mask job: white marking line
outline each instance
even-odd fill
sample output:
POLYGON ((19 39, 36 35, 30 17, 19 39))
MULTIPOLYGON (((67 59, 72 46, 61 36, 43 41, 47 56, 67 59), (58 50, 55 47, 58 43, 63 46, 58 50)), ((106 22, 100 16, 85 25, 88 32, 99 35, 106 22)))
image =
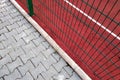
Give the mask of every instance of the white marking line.
POLYGON ((81 13, 85 16, 87 17, 95 23, 105 30, 113 36, 117 38, 119 41, 120 39, 120 37, 118 36, 114 33, 101 24, 91 17, 84 12, 73 4, 67 0, 63 0, 75 9, 81 13))

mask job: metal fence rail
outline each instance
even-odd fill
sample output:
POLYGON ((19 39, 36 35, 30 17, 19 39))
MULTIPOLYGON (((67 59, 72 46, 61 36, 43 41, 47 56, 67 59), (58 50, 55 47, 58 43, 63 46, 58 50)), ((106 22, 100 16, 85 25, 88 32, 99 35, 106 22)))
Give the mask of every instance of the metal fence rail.
MULTIPOLYGON (((73 60, 93 79, 104 80, 110 79, 108 80, 119 80, 120 78, 120 4, 120 0, 32 0, 34 14, 33 18, 41 25, 44 30, 46 30, 53 39, 60 45, 62 49, 64 49, 73 60)), ((28 6, 24 5, 27 3, 27 0, 16 0, 20 3, 24 3, 22 5, 24 8, 28 6)))

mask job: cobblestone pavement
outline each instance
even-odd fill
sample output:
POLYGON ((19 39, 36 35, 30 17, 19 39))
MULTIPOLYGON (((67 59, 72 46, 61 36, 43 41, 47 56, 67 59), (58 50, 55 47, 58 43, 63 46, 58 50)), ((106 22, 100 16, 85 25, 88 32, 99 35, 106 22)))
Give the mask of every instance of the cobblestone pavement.
POLYGON ((10 2, 9 0, 0 0, 0 80, 81 80, 80 78, 73 70, 58 54, 44 38, 36 31, 33 27, 17 10, 10 2))

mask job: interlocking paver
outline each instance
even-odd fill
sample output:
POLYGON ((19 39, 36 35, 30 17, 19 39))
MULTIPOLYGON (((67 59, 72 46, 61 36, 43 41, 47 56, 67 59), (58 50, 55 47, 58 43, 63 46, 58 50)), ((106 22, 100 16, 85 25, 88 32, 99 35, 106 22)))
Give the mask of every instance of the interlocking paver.
POLYGON ((7 66, 11 73, 12 72, 14 72, 12 71, 21 65, 23 65, 22 61, 18 58, 14 61, 15 62, 9 63, 8 62, 7 66))
POLYGON ((10 0, 0 0, 0 80, 81 80, 80 78, 73 70, 61 57, 47 41, 37 31, 21 14, 9 1, 10 0))
POLYGON ((62 74, 58 74, 52 77, 54 78, 51 80, 66 80, 65 76, 62 74))
POLYGON ((46 42, 42 42, 42 45, 45 46, 46 49, 48 49, 50 45, 49 43, 45 41, 46 42))
POLYGON ((40 74, 37 79, 38 80, 45 80, 40 74))
POLYGON ((47 71, 46 70, 44 66, 40 63, 39 62, 39 66, 34 69, 30 70, 30 72, 34 78, 35 79, 37 79, 40 73, 47 71))
MULTIPOLYGON (((21 14, 18 12, 13 13, 15 14, 10 14, 10 16, 14 18, 15 17, 19 16, 21 14)), ((12 7, 8 7, 11 9, 13 9, 13 6, 10 6, 12 7)))
MULTIPOLYGON (((10 25, 11 24, 7 21, 0 23, 0 29, 4 28, 5 27, 10 25)), ((1 19, 0 18, 0 20, 1 20, 1 19)))
POLYGON ((12 24, 8 26, 7 27, 10 32, 11 30, 19 27, 20 26, 16 23, 12 24))
POLYGON ((73 73, 72 67, 71 69, 70 66, 65 66, 64 68, 69 75, 71 76, 73 73))
POLYGON ((6 79, 4 80, 16 80, 17 78, 21 78, 21 76, 18 70, 16 69, 15 71, 7 76, 3 77, 6 79))
POLYGON ((65 80, 83 80, 74 72, 72 76, 68 79, 65 80))
POLYGON ((22 31, 27 29, 28 28, 23 25, 19 25, 21 26, 18 28, 16 28, 17 32, 20 33, 25 33, 22 31))
POLYGON ((51 55, 58 61, 60 60, 61 56, 57 54, 59 53, 56 52, 51 55))
POLYGON ((36 57, 32 59, 31 60, 36 67, 40 64, 39 63, 45 60, 46 60, 45 55, 44 57, 42 53, 38 53, 40 54, 36 57))
POLYGON ((20 39, 20 40, 11 44, 11 46, 15 49, 18 47, 25 46, 26 44, 23 39, 20 39))
POLYGON ((9 74, 10 73, 7 67, 4 65, 0 70, 0 78, 4 76, 5 75, 9 74))
POLYGON ((9 53, 9 54, 13 61, 14 60, 17 58, 17 57, 22 55, 25 54, 23 50, 20 48, 15 48, 17 49, 13 51, 9 53))
POLYGON ((57 61, 50 55, 48 58, 48 59, 42 61, 43 66, 44 65, 47 70, 49 69, 51 65, 56 63, 57 61))
POLYGON ((59 74, 63 75, 67 80, 68 78, 69 80, 70 76, 63 68, 59 74))
POLYGON ((7 55, 1 59, 0 62, 0 68, 6 64, 10 62, 12 62, 12 61, 9 55, 7 55))
POLYGON ((28 35, 25 34, 25 32, 22 32, 17 35, 14 35, 15 39, 18 41, 22 38, 28 35))
POLYGON ((8 53, 13 51, 13 48, 10 46, 7 47, 7 48, 0 50, 0 56, 5 57, 8 53))
POLYGON ((7 33, 8 31, 6 27, 5 27, 1 29, 0 30, 0 34, 7 33))
MULTIPOLYGON (((34 47, 31 51, 37 56, 39 56, 37 55, 41 53, 41 52, 46 50, 45 47, 44 48, 41 44, 35 48, 34 47)), ((42 54, 43 54, 43 53, 42 52, 42 54)))
POLYGON ((34 80, 30 73, 28 71, 25 76, 24 76, 20 79, 16 79, 19 80, 34 80))
POLYGON ((33 65, 29 60, 25 65, 18 67, 19 70, 23 77, 27 72, 28 72, 28 71, 33 69, 34 71, 34 66, 33 65))
POLYGON ((55 50, 50 46, 49 48, 44 51, 42 51, 46 58, 48 58, 51 54, 55 52, 55 50))
POLYGON ((67 66, 66 62, 63 62, 65 61, 61 58, 58 62, 59 63, 53 64, 53 65, 58 72, 60 72, 61 71, 63 67, 67 66))
POLYGON ((55 75, 59 73, 51 66, 49 70, 45 72, 41 73, 41 74, 45 80, 49 80, 55 75))
POLYGON ((33 42, 31 42, 29 43, 24 46, 22 46, 23 50, 27 53, 26 54, 30 52, 30 49, 31 51, 34 47, 35 49, 35 46, 33 42))
MULTIPOLYGON (((2 22, 4 22, 10 19, 11 19, 13 18, 9 15, 8 15, 6 16, 5 16, 1 18, 2 22)), ((0 11, 4 12, 5 10, 6 11, 3 7, 2 10, 0 8, 0 11), (3 11, 3 10, 4 10, 4 11, 3 11)))
POLYGON ((13 37, 11 37, 6 40, 2 41, 3 44, 5 48, 6 47, 7 47, 17 42, 15 40, 13 37))
POLYGON ((33 34, 28 35, 30 36, 23 37, 24 41, 27 43, 28 43, 32 40, 36 38, 33 34))
POLYGON ((2 43, 0 43, 0 50, 4 48, 2 43))
MULTIPOLYGON (((32 26, 28 25, 30 26, 25 25, 28 23, 27 20, 23 19, 17 22, 19 25, 20 26, 27 27, 28 28, 32 26)), ((16 19, 17 19, 17 18, 16 17, 16 19)))
POLYGON ((36 57, 35 56, 35 54, 34 53, 30 51, 31 52, 29 52, 26 54, 20 56, 20 57, 24 63, 25 63, 32 58, 36 57))
POLYGON ((40 44, 42 44, 40 43, 46 40, 41 36, 38 38, 33 40, 34 43, 36 43, 34 44, 38 46, 40 44))
POLYGON ((0 41, 3 41, 7 39, 3 33, 1 36, 0 34, 0 41))
POLYGON ((27 35, 31 35, 30 34, 36 31, 32 26, 31 28, 24 30, 27 35))
POLYGON ((16 30, 13 29, 13 30, 7 33, 5 33, 5 35, 8 39, 11 38, 11 37, 16 35, 17 34, 18 34, 16 30))
POLYGON ((0 78, 0 80, 3 80, 3 78, 0 78))

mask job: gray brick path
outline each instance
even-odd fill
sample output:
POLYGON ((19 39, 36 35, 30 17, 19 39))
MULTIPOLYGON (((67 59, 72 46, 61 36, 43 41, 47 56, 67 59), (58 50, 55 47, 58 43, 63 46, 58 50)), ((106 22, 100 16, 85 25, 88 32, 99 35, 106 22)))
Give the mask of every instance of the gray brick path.
POLYGON ((9 0, 0 0, 0 80, 81 80, 80 78, 74 71, 61 57, 41 35, 37 32, 34 28, 20 13, 10 2, 9 0))

